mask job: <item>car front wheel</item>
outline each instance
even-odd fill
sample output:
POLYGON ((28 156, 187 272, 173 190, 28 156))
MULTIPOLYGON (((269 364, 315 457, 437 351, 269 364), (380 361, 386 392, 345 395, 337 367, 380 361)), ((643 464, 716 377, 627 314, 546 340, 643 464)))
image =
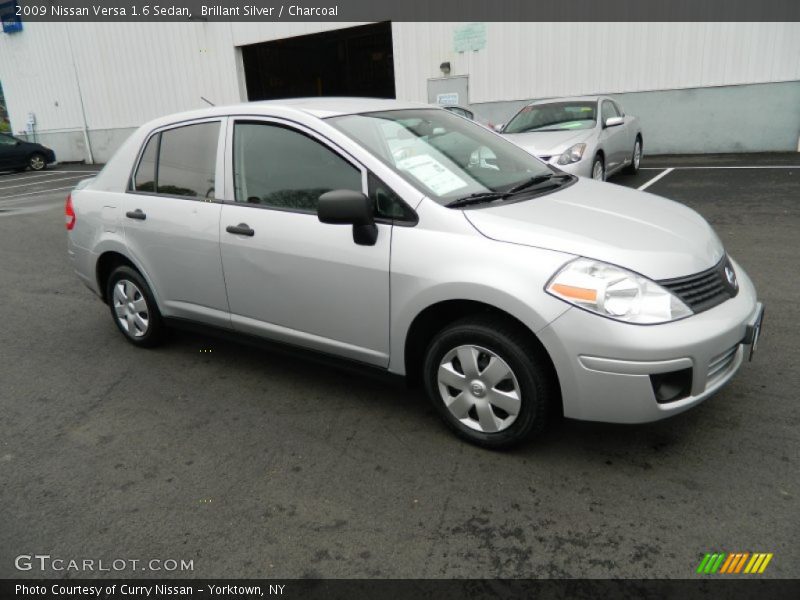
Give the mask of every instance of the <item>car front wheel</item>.
POLYGON ((46 158, 41 153, 35 153, 30 156, 28 164, 29 168, 34 171, 41 171, 47 168, 47 163, 46 158))
POLYGON ((475 444, 491 448, 503 448, 517 444, 540 433, 545 426, 549 409, 554 399, 554 378, 543 350, 516 327, 499 318, 477 317, 457 321, 437 334, 429 346, 425 357, 424 370, 426 392, 443 420, 461 437, 475 444))
POLYGON ((137 271, 127 266, 120 266, 115 269, 109 278, 107 288, 107 297, 112 316, 117 327, 121 331, 128 341, 137 346, 144 347, 152 347, 160 343, 163 337, 164 325, 159 311, 151 291, 144 279, 137 271))
POLYGON ((600 156, 596 156, 592 168, 592 179, 599 181, 605 181, 605 171, 603 158, 600 156))
POLYGON ((631 162, 626 171, 631 174, 635 174, 639 171, 642 155, 642 142, 641 138, 637 137, 634 145, 631 157, 631 162))

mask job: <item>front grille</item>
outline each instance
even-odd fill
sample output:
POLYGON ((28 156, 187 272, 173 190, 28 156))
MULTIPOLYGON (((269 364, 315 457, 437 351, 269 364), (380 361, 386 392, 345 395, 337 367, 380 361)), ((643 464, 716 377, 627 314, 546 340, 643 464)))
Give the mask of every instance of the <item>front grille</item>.
POLYGON ((539 158, 539 159, 545 162, 549 162, 552 157, 551 155, 542 155, 537 157, 539 158))
POLYGON ((695 313, 699 313, 714 307, 735 296, 738 292, 738 285, 734 276, 732 284, 726 274, 726 269, 734 272, 729 260, 726 255, 717 265, 705 271, 689 276, 659 281, 660 285, 674 294, 684 302, 695 313))
POLYGON ((736 354, 740 345, 736 345, 725 352, 712 359, 709 365, 707 377, 707 386, 726 374, 736 358, 736 354))

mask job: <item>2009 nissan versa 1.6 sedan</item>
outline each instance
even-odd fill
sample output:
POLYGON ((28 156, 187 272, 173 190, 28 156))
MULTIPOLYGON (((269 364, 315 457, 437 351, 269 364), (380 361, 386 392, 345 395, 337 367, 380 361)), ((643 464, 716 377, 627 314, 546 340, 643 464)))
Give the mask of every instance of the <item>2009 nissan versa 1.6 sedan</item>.
POLYGON ((113 321, 128 341, 138 346, 155 346, 168 325, 188 322, 301 347, 357 362, 420 382, 448 426, 468 440, 489 447, 507 446, 541 431, 550 414, 595 421, 642 423, 673 415, 701 402, 729 381, 756 345, 763 310, 749 277, 727 253, 708 223, 687 207, 655 196, 570 175, 540 161, 497 134, 442 109, 396 101, 364 99, 308 99, 218 107, 158 119, 138 129, 96 177, 81 183, 66 201, 69 255, 81 280, 108 304, 113 321))

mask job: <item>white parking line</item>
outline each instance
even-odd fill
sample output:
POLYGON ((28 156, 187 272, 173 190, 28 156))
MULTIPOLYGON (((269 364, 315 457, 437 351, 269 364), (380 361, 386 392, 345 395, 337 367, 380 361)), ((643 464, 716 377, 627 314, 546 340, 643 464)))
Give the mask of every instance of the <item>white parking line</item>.
POLYGON ((26 175, 11 178, 7 179, 4 177, 0 177, 0 183, 3 183, 13 181, 28 180, 36 178, 45 177, 49 177, 58 173, 52 171, 48 171, 48 172, 36 174, 26 175))
POLYGON ((10 189, 18 188, 23 187, 28 187, 31 185, 39 185, 59 181, 65 181, 73 179, 83 179, 85 178, 82 174, 77 176, 66 177, 58 178, 54 178, 29 184, 21 184, 4 187, 2 185, 3 181, 0 181, 0 192, 10 189))
POLYGON ((10 196, 0 196, 0 204, 3 204, 2 200, 7 200, 20 197, 34 195, 43 195, 54 192, 74 189, 74 186, 67 186, 67 187, 36 191, 37 192, 30 192, 12 195, 10 196))
POLYGON ((662 172, 649 180, 645 183, 637 188, 637 189, 641 191, 646 189, 650 186, 664 177, 674 170, 674 168, 667 168, 662 172))

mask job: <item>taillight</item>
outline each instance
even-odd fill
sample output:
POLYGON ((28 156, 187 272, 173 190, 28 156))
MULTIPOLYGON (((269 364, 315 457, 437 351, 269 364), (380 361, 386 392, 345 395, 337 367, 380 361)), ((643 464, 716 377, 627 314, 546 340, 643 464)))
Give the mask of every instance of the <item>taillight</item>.
POLYGON ((71 194, 69 194, 66 199, 65 208, 65 222, 66 228, 69 232, 74 228, 76 221, 76 216, 73 207, 72 201, 71 194))

